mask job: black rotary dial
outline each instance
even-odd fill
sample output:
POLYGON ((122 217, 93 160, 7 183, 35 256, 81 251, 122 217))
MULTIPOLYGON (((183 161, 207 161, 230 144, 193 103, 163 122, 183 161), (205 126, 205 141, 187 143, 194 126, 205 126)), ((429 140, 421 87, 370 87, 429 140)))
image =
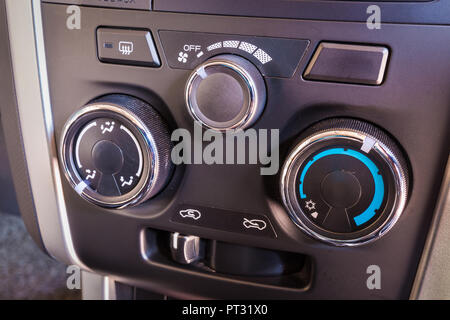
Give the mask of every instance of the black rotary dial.
POLYGON ((172 166, 170 159, 170 152, 171 144, 168 130, 159 114, 149 105, 138 99, 123 95, 109 95, 96 100, 89 104, 73 115, 64 128, 61 155, 68 178, 75 190, 84 198, 98 205, 108 207, 121 207, 138 204, 155 195, 162 189, 169 179, 172 166))
POLYGON ((194 119, 209 128, 221 131, 232 129, 244 129, 252 125, 259 117, 263 111, 266 101, 266 90, 263 78, 256 67, 251 63, 240 56, 228 54, 224 54, 211 58, 197 67, 191 74, 186 84, 185 93, 186 104, 189 112, 194 119))
POLYGON ((335 119, 322 122, 306 132, 304 137, 291 153, 283 169, 281 190, 284 202, 294 222, 304 231, 318 239, 338 245, 355 245, 371 241, 381 236, 394 225, 402 211, 406 201, 408 180, 405 161, 398 147, 387 135, 377 128, 361 121, 346 119, 335 119))
POLYGON ((143 156, 143 152, 137 138, 132 132, 123 122, 118 119, 112 118, 96 118, 87 123, 82 129, 75 142, 74 156, 78 173, 83 180, 91 189, 104 196, 119 196, 129 193, 138 183, 143 173, 144 165, 143 156))

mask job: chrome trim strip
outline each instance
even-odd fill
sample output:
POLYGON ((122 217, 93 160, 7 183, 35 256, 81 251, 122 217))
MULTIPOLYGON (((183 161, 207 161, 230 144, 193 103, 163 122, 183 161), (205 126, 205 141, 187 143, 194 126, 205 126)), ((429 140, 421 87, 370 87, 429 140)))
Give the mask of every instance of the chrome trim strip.
POLYGON ((416 275, 412 290, 411 289, 410 299, 418 300, 441 299, 450 299, 450 249, 449 245, 450 241, 450 158, 449 156, 440 192, 430 228, 416 275))
POLYGON ((84 271, 81 272, 82 294, 82 300, 116 300, 115 281, 111 278, 109 276, 105 276, 84 271))
POLYGON ((6 4, 12 62, 20 123, 23 139, 24 149, 34 203, 39 227, 44 246, 50 255, 59 260, 71 264, 75 264, 83 268, 88 269, 79 259, 74 249, 64 201, 57 155, 50 100, 45 52, 40 0, 24 1, 6 0, 6 4))

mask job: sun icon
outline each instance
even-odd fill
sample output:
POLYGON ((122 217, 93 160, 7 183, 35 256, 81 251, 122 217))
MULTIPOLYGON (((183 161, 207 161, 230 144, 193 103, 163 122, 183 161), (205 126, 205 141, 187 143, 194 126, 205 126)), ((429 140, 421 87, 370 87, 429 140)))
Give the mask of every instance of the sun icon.
POLYGON ((312 210, 316 208, 315 207, 316 203, 311 200, 308 201, 307 202, 306 200, 305 205, 308 210, 312 210))

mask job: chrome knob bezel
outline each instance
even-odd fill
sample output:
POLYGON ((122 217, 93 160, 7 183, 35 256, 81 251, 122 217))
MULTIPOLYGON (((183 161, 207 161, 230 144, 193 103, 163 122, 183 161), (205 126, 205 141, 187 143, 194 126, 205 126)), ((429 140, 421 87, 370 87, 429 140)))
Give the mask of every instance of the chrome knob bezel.
POLYGON ((93 102, 74 113, 69 119, 65 125, 62 131, 59 153, 61 161, 66 177, 71 185, 80 196, 86 200, 99 206, 109 208, 121 209, 126 207, 135 206, 147 200, 159 192, 166 183, 157 183, 159 176, 159 172, 161 157, 158 151, 155 139, 145 123, 132 111, 119 105, 107 102, 93 102), (80 129, 87 123, 92 120, 100 117, 111 117, 128 124, 128 128, 133 134, 137 140, 143 156, 143 169, 139 182, 132 190, 125 194, 120 196, 104 196, 97 193, 88 187, 83 181, 78 172, 72 152, 76 138, 80 129))
POLYGON ((190 75, 187 81, 185 89, 185 102, 189 113, 195 121, 199 122, 206 127, 218 131, 223 131, 235 129, 244 129, 249 127, 254 124, 264 110, 266 99, 266 89, 264 80, 256 67, 250 62, 239 56, 228 54, 224 54, 212 58, 199 65, 190 75), (232 72, 237 76, 244 87, 247 95, 245 99, 248 103, 243 108, 236 118, 226 122, 217 122, 206 117, 202 112, 196 102, 196 89, 207 73, 207 70, 212 68, 221 69, 226 73, 232 72))
POLYGON ((332 129, 321 131, 311 135, 299 142, 289 154, 281 172, 280 185, 280 191, 283 203, 292 221, 305 233, 314 238, 323 242, 337 246, 341 246, 354 247, 370 243, 380 238, 388 232, 396 224, 403 212, 406 205, 408 193, 407 175, 399 159, 389 147, 371 135, 356 130, 344 129, 332 129), (388 166, 394 179, 395 187, 395 198, 393 207, 383 223, 370 233, 360 237, 352 239, 337 239, 323 235, 313 230, 309 225, 305 212, 295 204, 291 195, 296 186, 289 182, 291 176, 296 174, 294 167, 296 162, 301 156, 306 154, 310 149, 320 143, 331 140, 351 140, 363 144, 367 137, 375 142, 371 147, 385 162, 388 166))

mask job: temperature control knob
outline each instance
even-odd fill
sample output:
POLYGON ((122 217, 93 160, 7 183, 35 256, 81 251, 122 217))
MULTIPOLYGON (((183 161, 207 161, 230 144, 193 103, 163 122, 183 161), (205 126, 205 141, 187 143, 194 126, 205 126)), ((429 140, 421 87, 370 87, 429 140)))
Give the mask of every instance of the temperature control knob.
POLYGON ((385 133, 371 124, 351 119, 333 119, 321 122, 305 132, 302 139, 291 152, 283 168, 281 178, 281 193, 284 204, 294 222, 305 232, 315 238, 335 245, 352 246, 368 243, 380 237, 393 227, 402 213, 406 203, 408 194, 408 171, 405 159, 396 143, 385 133))
POLYGON ((127 206, 139 204, 157 194, 167 184, 172 168, 170 157, 171 141, 167 127, 158 113, 148 104, 133 97, 118 94, 105 96, 94 101, 75 113, 66 124, 63 130, 61 149, 61 157, 68 180, 79 194, 84 198, 100 206, 121 208, 127 206))
POLYGON ((221 131, 231 129, 243 129, 249 127, 256 121, 263 111, 266 101, 266 90, 264 81, 258 69, 249 61, 239 56, 228 54, 224 54, 212 58, 200 65, 193 71, 188 80, 185 91, 185 97, 187 106, 190 114, 195 120, 200 122, 206 127, 221 131))

